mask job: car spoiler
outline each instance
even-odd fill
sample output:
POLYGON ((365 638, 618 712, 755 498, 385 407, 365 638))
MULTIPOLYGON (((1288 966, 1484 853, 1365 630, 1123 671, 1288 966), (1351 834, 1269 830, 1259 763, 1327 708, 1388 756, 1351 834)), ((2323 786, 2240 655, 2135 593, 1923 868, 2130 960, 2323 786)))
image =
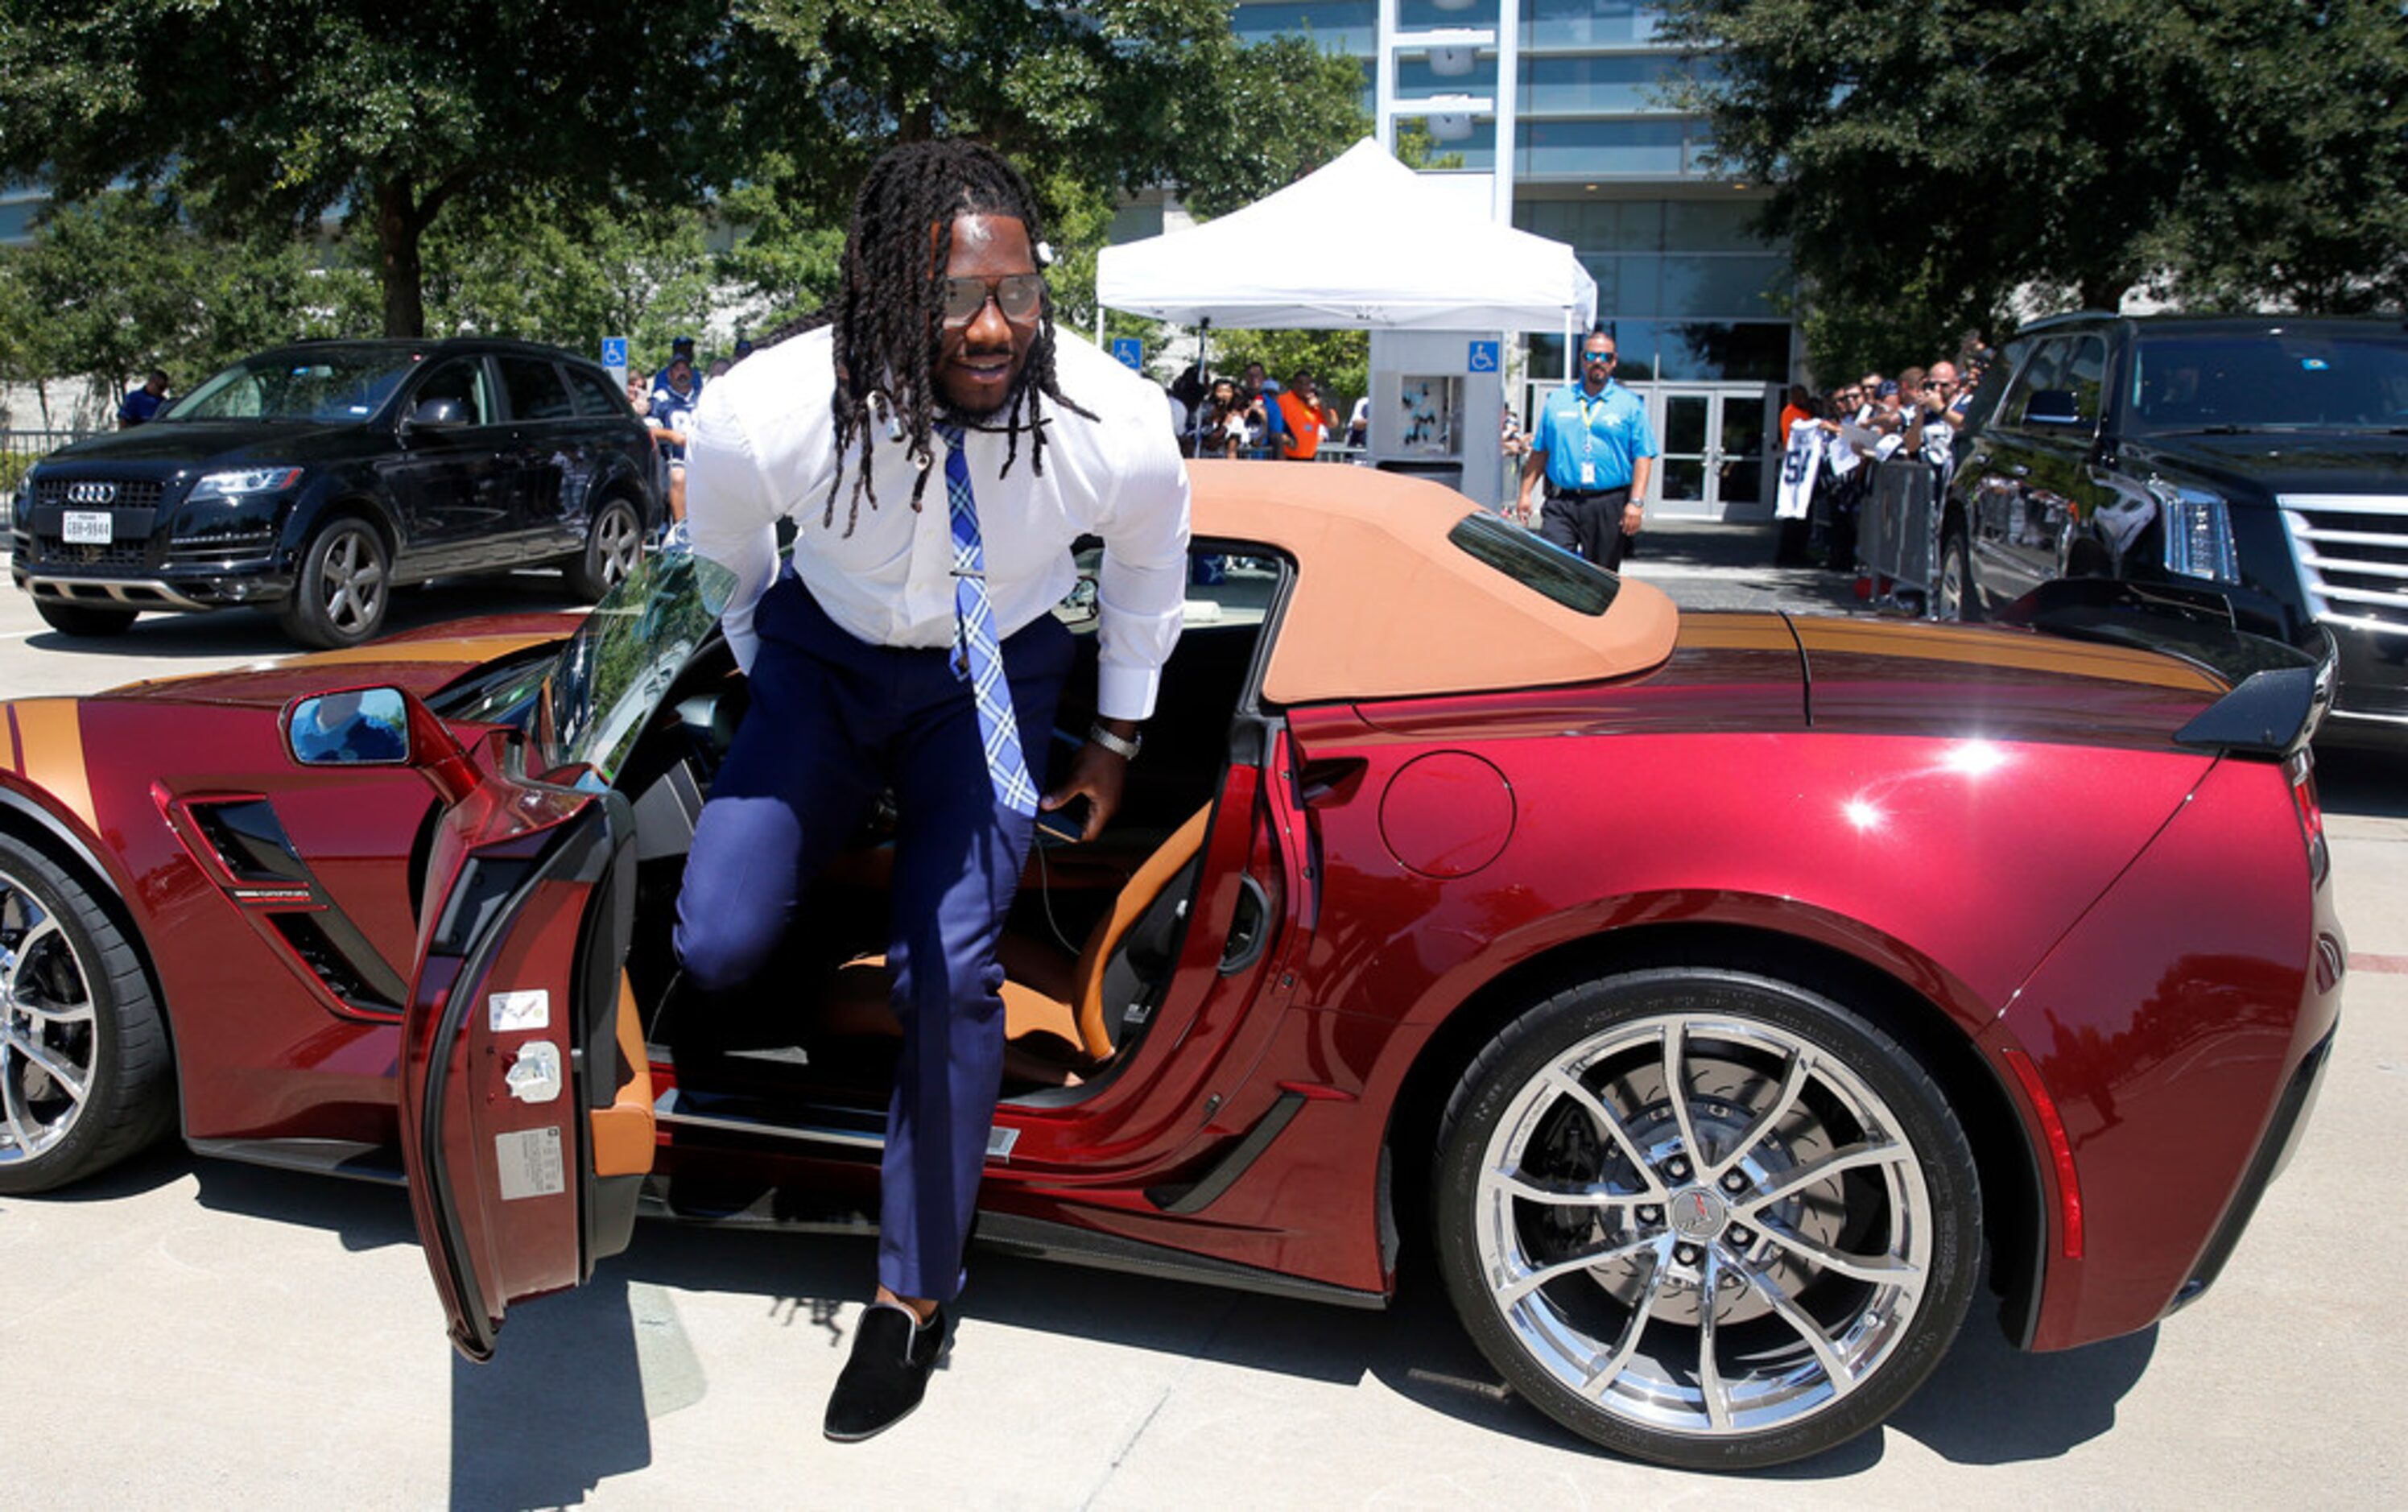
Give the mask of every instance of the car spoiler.
POLYGON ((2176 744, 2262 758, 2285 759, 2307 745, 2330 705, 2338 650, 2328 630, 2316 626, 2320 653, 2237 629, 2229 601, 2214 591, 2163 583, 2138 583, 2104 578, 2051 580, 2003 609, 1998 620, 2048 635, 2121 645, 2174 656, 2219 677, 2230 690, 2175 734, 2176 744))

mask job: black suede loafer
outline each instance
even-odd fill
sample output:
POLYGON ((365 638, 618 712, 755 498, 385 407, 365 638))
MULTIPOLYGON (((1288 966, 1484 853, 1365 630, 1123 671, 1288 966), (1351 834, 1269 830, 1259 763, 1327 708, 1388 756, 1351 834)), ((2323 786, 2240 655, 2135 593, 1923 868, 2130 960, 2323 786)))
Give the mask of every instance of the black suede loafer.
POLYGON ((823 1426, 826 1438, 838 1442, 858 1442, 874 1436, 904 1418, 920 1404, 945 1342, 947 1321, 941 1305, 924 1325, 908 1307, 881 1301, 866 1307, 857 1324, 853 1350, 829 1399, 823 1426))

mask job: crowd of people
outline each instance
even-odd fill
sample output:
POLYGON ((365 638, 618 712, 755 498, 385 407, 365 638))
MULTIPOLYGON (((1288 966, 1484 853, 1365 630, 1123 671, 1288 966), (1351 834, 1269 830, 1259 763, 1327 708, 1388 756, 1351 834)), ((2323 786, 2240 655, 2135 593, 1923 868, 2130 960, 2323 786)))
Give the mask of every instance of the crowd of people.
POLYGON ((1326 442, 1358 448, 1364 443, 1369 416, 1369 396, 1356 400, 1351 419, 1341 425, 1333 407, 1322 396, 1315 374, 1299 369, 1283 383, 1268 376, 1263 363, 1248 363, 1241 377, 1207 378, 1199 366, 1189 365, 1168 388, 1171 421, 1184 456, 1211 458, 1268 458, 1312 462, 1326 442))
POLYGON ((1874 464, 1902 462, 1932 468, 1935 489, 1944 487, 1954 465, 1955 447, 1990 353, 1977 347, 1966 353, 1962 363, 1943 358, 1925 367, 1909 367, 1893 379, 1874 370, 1818 396, 1803 384, 1790 386, 1778 426, 1784 451, 1775 512, 1782 525, 1777 562, 1796 566, 1819 557, 1833 569, 1854 570, 1856 517, 1870 490, 1874 464))

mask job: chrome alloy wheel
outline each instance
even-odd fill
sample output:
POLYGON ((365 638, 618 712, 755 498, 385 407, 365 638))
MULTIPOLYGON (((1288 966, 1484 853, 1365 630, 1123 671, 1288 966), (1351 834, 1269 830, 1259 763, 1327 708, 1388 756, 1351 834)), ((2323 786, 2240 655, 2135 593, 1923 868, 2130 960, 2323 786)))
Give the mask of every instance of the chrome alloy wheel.
POLYGON ((1789 1428, 1831 1407, 1878 1373, 1913 1333, 1931 1274, 1933 1200, 1919 1160, 1888 1104, 1837 1055, 1774 1024, 1711 1015, 1658 1014, 1627 1020, 1577 1042, 1524 1082, 1497 1118, 1476 1181, 1471 1234, 1491 1301, 1516 1346, 1569 1392, 1639 1431, 1707 1440, 1789 1428))
POLYGON ((595 526, 596 555, 603 585, 607 588, 618 586, 633 571, 642 554, 641 527, 633 511, 624 507, 607 509, 595 526))
POLYGON ((380 551, 365 530, 346 531, 327 547, 322 579, 323 614, 325 621, 346 636, 364 635, 380 621, 386 586, 386 572, 380 551))
POLYGON ((90 973, 58 919, 21 880, 0 871, 0 1166, 36 1159, 69 1135, 82 1114, 95 1082, 99 1052, 90 973))

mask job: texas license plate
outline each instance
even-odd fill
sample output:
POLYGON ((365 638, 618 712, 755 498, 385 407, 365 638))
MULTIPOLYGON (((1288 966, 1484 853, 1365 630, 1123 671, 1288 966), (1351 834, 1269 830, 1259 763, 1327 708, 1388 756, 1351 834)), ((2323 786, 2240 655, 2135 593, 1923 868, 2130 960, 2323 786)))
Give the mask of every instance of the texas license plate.
POLYGON ((113 539, 113 515, 106 511, 64 511, 63 540, 69 544, 109 544, 113 539))

